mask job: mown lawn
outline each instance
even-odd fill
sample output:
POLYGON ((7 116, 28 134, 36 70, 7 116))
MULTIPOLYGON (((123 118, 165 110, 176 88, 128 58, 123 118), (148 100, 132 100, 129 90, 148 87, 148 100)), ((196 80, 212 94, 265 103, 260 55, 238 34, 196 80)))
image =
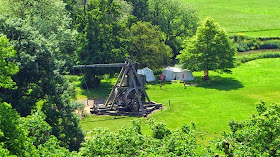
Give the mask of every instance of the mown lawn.
MULTIPOLYGON (((196 86, 188 86, 185 90, 182 83, 178 82, 165 83, 161 90, 158 84, 149 84, 147 92, 151 100, 162 103, 166 106, 165 109, 154 114, 152 118, 165 122, 169 128, 175 129, 180 127, 184 124, 188 124, 192 121, 197 125, 198 129, 206 135, 206 141, 211 138, 217 136, 223 131, 229 131, 228 122, 233 119, 244 120, 254 111, 255 106, 254 104, 260 100, 280 103, 279 94, 280 96, 280 61, 279 57, 274 59, 261 59, 245 63, 233 69, 232 70, 232 74, 221 74, 214 72, 210 72, 211 81, 205 82, 200 81, 203 72, 195 72, 193 73, 199 84, 196 86), (170 106, 168 106, 168 101, 170 100, 170 106)), ((90 130, 96 127, 105 127, 111 129, 116 129, 130 124, 133 117, 121 117, 99 116, 89 116, 81 120, 81 125, 84 130, 90 130)), ((148 134, 148 127, 144 119, 143 130, 148 134)))
POLYGON ((242 31, 246 35, 250 36, 267 37, 280 37, 280 25, 279 21, 280 13, 279 8, 280 0, 236 0, 232 1, 226 0, 182 0, 189 3, 193 5, 197 9, 199 13, 199 17, 203 20, 205 17, 209 16, 215 19, 228 33, 232 35, 242 31))

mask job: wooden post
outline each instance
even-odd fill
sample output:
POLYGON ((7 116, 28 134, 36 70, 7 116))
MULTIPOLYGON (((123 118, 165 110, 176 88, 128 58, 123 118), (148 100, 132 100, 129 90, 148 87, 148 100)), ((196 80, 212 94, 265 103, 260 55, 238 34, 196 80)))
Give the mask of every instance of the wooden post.
POLYGON ((117 97, 121 88, 122 83, 123 83, 125 75, 127 74, 129 67, 129 62, 128 64, 125 68, 124 66, 125 70, 121 79, 120 86, 118 89, 117 87, 117 92, 115 96, 114 97, 112 104, 111 109, 113 109, 114 104, 117 97))
POLYGON ((145 87, 143 88, 144 93, 145 97, 146 98, 147 98, 149 105, 151 103, 149 98, 145 90, 144 88, 146 87, 143 86, 145 85, 142 85, 142 84, 136 70, 134 66, 132 64, 132 68, 135 75, 137 79, 140 84, 141 88, 142 87, 145 87))
MULTIPOLYGON (((131 75, 132 79, 131 77, 133 85, 135 89, 138 101, 139 104, 141 109, 141 113, 144 114, 145 114, 145 111, 140 97, 139 90, 137 86, 136 79, 135 81, 134 71, 136 70, 132 71, 131 70, 132 77, 131 75)), ((137 73, 136 74, 137 76, 137 73)))
POLYGON ((120 72, 116 82, 113 87, 111 91, 110 92, 109 96, 106 101, 105 106, 107 106, 109 102, 109 101, 111 98, 115 90, 118 83, 119 83, 120 77, 121 79, 124 72, 125 67, 124 66, 121 70, 121 72, 120 72))

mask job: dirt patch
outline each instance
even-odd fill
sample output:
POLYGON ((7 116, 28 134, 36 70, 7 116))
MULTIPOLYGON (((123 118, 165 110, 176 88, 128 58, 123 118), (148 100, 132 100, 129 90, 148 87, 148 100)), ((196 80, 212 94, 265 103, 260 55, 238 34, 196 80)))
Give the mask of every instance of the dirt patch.
POLYGON ((78 102, 84 104, 84 113, 88 114, 92 114, 90 112, 90 108, 93 107, 94 104, 105 104, 105 103, 107 99, 105 98, 100 98, 102 99, 97 99, 93 100, 87 99, 78 100, 78 102))

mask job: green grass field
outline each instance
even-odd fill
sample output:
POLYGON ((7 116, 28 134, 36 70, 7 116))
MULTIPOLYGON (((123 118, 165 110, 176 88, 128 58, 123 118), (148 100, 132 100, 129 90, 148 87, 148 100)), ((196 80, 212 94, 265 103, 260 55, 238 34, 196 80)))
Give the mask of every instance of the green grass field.
POLYGON ((205 17, 209 16, 213 18, 231 35, 237 34, 239 31, 249 36, 266 37, 280 37, 280 13, 279 8, 280 0, 236 0, 232 1, 226 0, 182 0, 189 3, 193 5, 197 9, 199 13, 199 17, 200 17, 202 21, 205 17))
MULTIPOLYGON (((200 81, 202 76, 202 72, 195 72, 193 73, 196 78, 197 86, 188 86, 185 90, 182 83, 178 82, 165 83, 161 90, 158 84, 149 84, 147 92, 151 100, 162 103, 166 106, 164 110, 158 112, 152 115, 153 118, 166 123, 168 127, 173 129, 181 127, 184 124, 188 124, 192 121, 197 125, 198 129, 206 135, 206 141, 213 138, 213 136, 217 136, 223 131, 229 131, 228 122, 233 119, 243 120, 249 117, 253 112, 255 108, 254 104, 261 100, 268 102, 273 102, 280 103, 279 94, 280 96, 280 68, 280 61, 279 57, 274 59, 261 59, 245 63, 233 69, 232 70, 232 74, 221 74, 210 71, 211 81, 205 82, 200 81), (171 103, 169 107, 168 105, 169 99, 171 103)), ((116 129, 130 124, 135 117, 121 117, 99 116, 89 116, 81 120, 81 125, 84 130, 90 130, 96 127, 105 127, 111 129, 116 129)), ((148 133, 148 126, 144 120, 143 128, 144 132, 148 133)))

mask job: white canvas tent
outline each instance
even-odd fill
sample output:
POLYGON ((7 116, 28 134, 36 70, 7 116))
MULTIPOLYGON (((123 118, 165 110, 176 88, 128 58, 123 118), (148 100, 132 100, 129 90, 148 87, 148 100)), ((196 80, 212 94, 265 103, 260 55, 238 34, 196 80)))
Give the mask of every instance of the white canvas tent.
POLYGON ((163 76, 164 74, 165 80, 170 81, 175 79, 176 77, 174 71, 180 72, 179 71, 181 70, 177 68, 175 69, 172 67, 167 66, 169 67, 165 68, 162 74, 163 76))
POLYGON ((191 71, 189 70, 183 70, 182 75, 182 80, 185 81, 191 81, 195 79, 191 71))
POLYGON ((155 81, 155 77, 152 70, 147 67, 146 67, 142 69, 138 69, 137 72, 139 74, 147 76, 146 77, 146 81, 149 82, 155 81))
POLYGON ((192 71, 187 70, 183 70, 179 68, 175 67, 169 67, 169 66, 163 71, 162 75, 164 75, 165 79, 165 80, 169 81, 174 80, 180 80, 189 81, 194 80, 194 78, 191 72, 192 71))

